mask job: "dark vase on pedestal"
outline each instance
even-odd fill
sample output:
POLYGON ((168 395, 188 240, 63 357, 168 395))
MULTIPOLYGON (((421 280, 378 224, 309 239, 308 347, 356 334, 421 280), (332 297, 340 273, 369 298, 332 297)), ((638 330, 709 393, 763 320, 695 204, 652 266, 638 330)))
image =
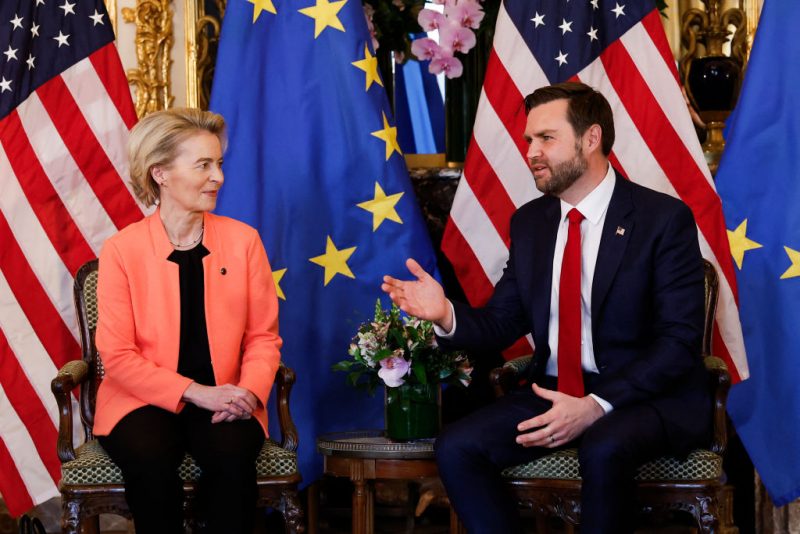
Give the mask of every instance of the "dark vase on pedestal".
POLYGON ((712 175, 715 175, 725 144, 723 133, 726 119, 736 104, 741 83, 741 66, 735 59, 724 56, 707 56, 690 61, 686 81, 688 94, 694 106, 707 128, 707 137, 703 145, 704 154, 712 175))
POLYGON ((735 105, 739 92, 741 70, 739 65, 734 59, 724 56, 709 56, 692 60, 687 77, 690 94, 698 110, 702 112, 713 111, 731 111, 735 105))

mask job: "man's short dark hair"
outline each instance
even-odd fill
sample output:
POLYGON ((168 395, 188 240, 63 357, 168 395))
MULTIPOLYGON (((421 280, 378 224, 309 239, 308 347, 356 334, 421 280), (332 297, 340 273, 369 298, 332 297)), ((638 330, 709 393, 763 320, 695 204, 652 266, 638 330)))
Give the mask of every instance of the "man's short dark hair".
POLYGON ((555 100, 566 99, 568 103, 567 118, 577 136, 581 136, 594 124, 598 124, 602 131, 602 152, 606 157, 610 154, 615 138, 613 115, 609 103, 602 94, 586 84, 575 82, 564 82, 539 88, 524 99, 526 115, 535 107, 555 100))

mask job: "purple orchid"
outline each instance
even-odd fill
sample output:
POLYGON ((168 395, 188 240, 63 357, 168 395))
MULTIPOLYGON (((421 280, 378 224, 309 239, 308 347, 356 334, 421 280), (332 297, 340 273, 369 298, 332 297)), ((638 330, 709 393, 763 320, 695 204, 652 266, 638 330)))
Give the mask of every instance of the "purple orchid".
POLYGON ((404 376, 410 373, 411 366, 411 362, 406 360, 402 356, 402 350, 400 349, 393 355, 380 361, 381 369, 378 371, 378 375, 388 387, 399 387, 405 383, 404 376))

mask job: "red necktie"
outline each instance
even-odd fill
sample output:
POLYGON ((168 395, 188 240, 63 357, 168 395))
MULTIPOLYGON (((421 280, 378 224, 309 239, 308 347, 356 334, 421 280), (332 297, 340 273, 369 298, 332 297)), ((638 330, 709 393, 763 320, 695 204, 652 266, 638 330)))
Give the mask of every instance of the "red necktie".
POLYGON ((559 298, 558 374, 558 391, 573 396, 584 397, 584 388, 581 363, 581 237, 580 224, 584 217, 577 209, 573 208, 568 212, 567 217, 569 221, 568 234, 563 258, 560 281, 559 298))

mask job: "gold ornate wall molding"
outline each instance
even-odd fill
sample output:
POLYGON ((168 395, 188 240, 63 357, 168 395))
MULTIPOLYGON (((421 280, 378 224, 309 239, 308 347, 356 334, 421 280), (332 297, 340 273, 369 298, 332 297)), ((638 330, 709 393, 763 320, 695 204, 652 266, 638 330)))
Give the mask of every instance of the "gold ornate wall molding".
POLYGON ((744 9, 746 20, 747 59, 749 59, 749 54, 752 47, 762 7, 763 7, 763 0, 745 0, 744 5, 744 9))
POLYGON ((104 2, 106 7, 115 36, 117 35, 117 0, 105 0, 104 2))
POLYGON ((186 105, 190 107, 198 107, 202 109, 208 109, 213 78, 217 47, 219 42, 221 23, 226 5, 226 0, 188 0, 185 6, 185 34, 187 55, 186 62, 186 105))
POLYGON ((172 23, 173 13, 169 0, 137 0, 135 8, 122 8, 122 15, 125 22, 136 24, 135 47, 138 68, 127 70, 128 82, 135 87, 135 107, 137 116, 142 117, 150 112, 170 108, 174 99, 171 92, 170 68, 172 64, 171 53, 174 40, 172 23))

